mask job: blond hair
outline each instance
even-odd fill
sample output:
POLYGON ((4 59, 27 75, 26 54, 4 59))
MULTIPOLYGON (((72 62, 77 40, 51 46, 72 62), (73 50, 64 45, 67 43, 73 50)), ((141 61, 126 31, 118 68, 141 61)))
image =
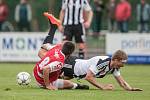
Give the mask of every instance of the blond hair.
POLYGON ((112 60, 116 59, 121 60, 127 60, 128 56, 127 55, 124 51, 120 50, 117 50, 112 56, 112 60))

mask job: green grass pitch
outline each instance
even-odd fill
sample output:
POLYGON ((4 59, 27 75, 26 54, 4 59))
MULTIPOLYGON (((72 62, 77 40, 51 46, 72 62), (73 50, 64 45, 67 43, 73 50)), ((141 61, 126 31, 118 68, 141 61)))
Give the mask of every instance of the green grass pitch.
MULTIPOLYGON (((16 82, 16 76, 19 72, 24 71, 28 72, 32 75, 32 70, 34 66, 34 64, 16 63, 7 63, 9 64, 4 63, 0 63, 0 100, 150 100, 150 65, 127 65, 123 68, 121 70, 122 75, 128 83, 132 86, 142 88, 144 91, 137 92, 125 91, 117 84, 112 75, 109 75, 105 77, 102 79, 96 79, 100 82, 105 83, 111 83, 115 85, 115 90, 113 91, 105 91, 99 90, 92 86, 87 82, 84 80, 80 80, 82 83, 90 85, 90 90, 64 90, 52 91, 38 88, 35 83, 35 81, 32 76, 32 81, 28 86, 19 86, 16 82)), ((80 82, 74 79, 74 80, 71 81, 78 82, 80 82)))

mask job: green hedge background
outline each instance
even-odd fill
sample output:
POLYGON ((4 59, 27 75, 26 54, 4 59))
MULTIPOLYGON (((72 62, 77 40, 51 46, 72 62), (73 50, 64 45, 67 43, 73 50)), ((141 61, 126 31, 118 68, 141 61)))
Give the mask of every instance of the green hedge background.
MULTIPOLYGON (((57 17, 59 16, 59 12, 61 7, 61 4, 62 0, 29 0, 30 5, 31 3, 33 14, 32 26, 33 31, 46 31, 48 28, 48 21, 44 18, 42 14, 43 14, 44 11, 48 11, 51 12, 57 17)), ((135 24, 137 24, 136 19, 136 12, 135 14, 136 8, 136 4, 141 1, 139 0, 129 0, 130 4, 131 2, 132 8, 132 15, 131 19, 129 23, 129 26, 130 30, 136 30, 137 25, 135 24)), ((16 26, 16 24, 14 20, 14 12, 16 5, 21 1, 19 0, 6 0, 6 1, 8 4, 10 11, 9 15, 8 20, 9 21, 15 26, 16 26)), ((102 25, 102 29, 107 29, 107 23, 106 14, 104 10, 104 12, 102 25)), ((107 0, 103 0, 105 4, 109 1, 107 0)), ((93 0, 90 0, 91 5, 93 2, 93 0)), ((148 0, 146 1, 150 3, 150 0, 148 0)), ((116 0, 118 1, 120 0, 116 0)))

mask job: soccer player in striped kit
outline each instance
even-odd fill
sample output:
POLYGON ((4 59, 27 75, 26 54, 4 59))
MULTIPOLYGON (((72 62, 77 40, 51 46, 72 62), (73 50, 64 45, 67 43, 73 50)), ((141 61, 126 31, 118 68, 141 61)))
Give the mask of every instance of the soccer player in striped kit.
POLYGON ((85 28, 89 28, 92 20, 93 13, 91 8, 88 2, 88 0, 62 0, 62 7, 60 13, 60 20, 61 24, 58 28, 60 31, 64 33, 64 37, 63 39, 65 40, 72 41, 73 37, 74 37, 76 43, 78 48, 79 48, 79 50, 78 54, 79 58, 85 58, 85 44, 86 40, 85 33, 85 28))
POLYGON ((111 84, 104 84, 97 82, 96 78, 102 78, 106 76, 108 74, 113 74, 114 77, 120 86, 126 90, 131 91, 142 91, 142 89, 138 88, 131 87, 124 79, 121 75, 120 70, 124 65, 127 61, 127 55, 124 51, 120 50, 118 50, 111 56, 113 57, 103 56, 95 56, 89 59, 79 59, 75 57, 70 56, 70 57, 66 59, 65 64, 62 70, 62 75, 61 75, 63 79, 70 79, 74 78, 83 79, 87 80, 87 81, 96 87, 103 90, 113 90, 114 88, 115 87, 111 84))

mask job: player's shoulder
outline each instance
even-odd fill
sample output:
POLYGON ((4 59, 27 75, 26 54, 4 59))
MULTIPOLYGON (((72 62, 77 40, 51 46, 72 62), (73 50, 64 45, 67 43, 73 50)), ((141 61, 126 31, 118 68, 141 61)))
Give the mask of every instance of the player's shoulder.
POLYGON ((92 58, 92 61, 96 61, 97 63, 97 65, 102 64, 109 64, 109 63, 111 60, 112 59, 108 56, 96 56, 92 58))

